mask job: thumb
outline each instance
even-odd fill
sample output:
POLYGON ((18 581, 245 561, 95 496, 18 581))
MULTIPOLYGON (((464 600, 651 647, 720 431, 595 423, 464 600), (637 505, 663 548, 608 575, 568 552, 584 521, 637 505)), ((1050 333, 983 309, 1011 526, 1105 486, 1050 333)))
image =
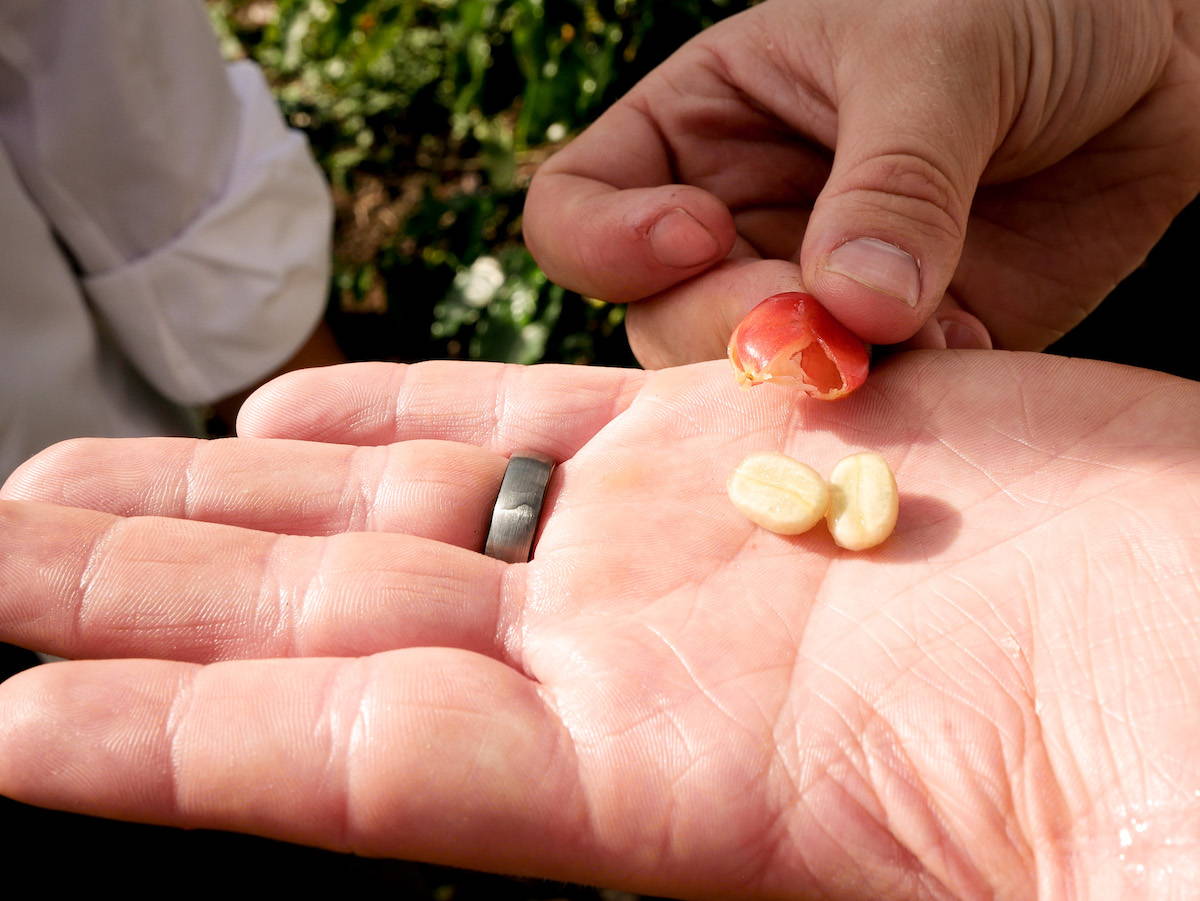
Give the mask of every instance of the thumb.
POLYGON ((961 256, 971 201, 996 141, 998 89, 988 83, 979 60, 966 60, 954 79, 933 65, 926 54, 903 54, 903 61, 867 53, 838 73, 838 82, 853 86, 838 98, 838 129, 834 161, 829 178, 815 204, 802 247, 801 262, 806 286, 836 317, 870 343, 895 343, 911 337, 936 310, 949 285, 961 256), (970 69, 981 76, 972 84, 970 69))

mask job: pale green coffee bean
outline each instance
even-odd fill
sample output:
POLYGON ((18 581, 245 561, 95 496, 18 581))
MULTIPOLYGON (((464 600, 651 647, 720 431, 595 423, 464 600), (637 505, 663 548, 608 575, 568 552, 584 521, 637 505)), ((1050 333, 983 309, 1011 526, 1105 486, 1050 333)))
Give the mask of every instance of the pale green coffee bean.
POLYGON ((877 453, 865 452, 846 457, 836 465, 830 477, 830 502, 827 515, 828 528, 836 544, 849 550, 860 551, 874 547, 890 537, 898 518, 899 498, 895 478, 885 459, 877 453))
POLYGON ((791 535, 803 533, 825 517, 831 493, 823 478, 807 465, 779 453, 756 453, 745 458, 729 479, 727 488, 730 499, 739 512, 761 527, 780 534, 791 535))

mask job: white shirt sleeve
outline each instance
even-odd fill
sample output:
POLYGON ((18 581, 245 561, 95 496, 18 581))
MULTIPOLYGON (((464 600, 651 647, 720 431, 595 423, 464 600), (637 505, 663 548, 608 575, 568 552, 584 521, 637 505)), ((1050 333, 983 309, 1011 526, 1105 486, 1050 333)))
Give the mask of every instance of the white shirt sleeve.
POLYGON ((305 340, 323 311, 328 281, 332 211, 328 189, 301 135, 287 129, 259 70, 250 63, 223 64, 201 2, 194 0, 5 0, 0 6, 0 137, 25 188, 80 267, 83 286, 98 319, 141 373, 165 396, 181 404, 207 403, 233 393, 278 369, 305 340))

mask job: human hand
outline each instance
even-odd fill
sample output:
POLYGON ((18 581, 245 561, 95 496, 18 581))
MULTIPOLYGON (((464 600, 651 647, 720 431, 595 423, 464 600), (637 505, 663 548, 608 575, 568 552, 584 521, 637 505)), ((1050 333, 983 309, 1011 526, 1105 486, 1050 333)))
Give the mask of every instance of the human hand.
POLYGON ((642 300, 628 308, 629 340, 643 365, 658 367, 721 356, 733 326, 762 297, 803 287, 868 342, 929 346, 1043 348, 1079 322, 1146 254, 1200 187, 1200 6, 1189 0, 915 0, 897 4, 864 0, 769 0, 704 32, 675 54, 541 169, 531 187, 526 213, 527 242, 550 278, 577 291, 613 301, 642 300))
POLYGON ((588 368, 365 364, 289 374, 250 398, 234 441, 74 441, 37 457, 9 480, 0 503, 0 638, 67 656, 133 658, 39 666, 0 685, 0 793, 35 804, 158 823, 248 831, 322 846, 693 897, 1190 897, 1200 886, 1198 581, 1200 577, 1200 425, 1200 384, 1117 366, 1016 353, 903 354, 884 363, 860 392, 836 404, 802 401, 783 389, 737 390, 724 362, 650 373, 588 368), (889 542, 865 555, 838 551, 822 528, 790 540, 752 527, 729 506, 723 481, 746 452, 780 449, 827 473, 837 458, 864 447, 880 450, 894 466, 902 492, 900 524, 889 542), (559 459, 532 563, 510 567, 476 553, 506 455, 527 447, 559 459))

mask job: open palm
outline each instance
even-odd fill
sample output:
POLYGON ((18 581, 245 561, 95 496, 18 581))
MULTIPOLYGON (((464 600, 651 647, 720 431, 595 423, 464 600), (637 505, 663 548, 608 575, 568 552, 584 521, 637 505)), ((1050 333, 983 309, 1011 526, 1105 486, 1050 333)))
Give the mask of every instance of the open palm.
POLYGON ((241 417, 242 438, 213 443, 159 440, 69 443, 36 458, 8 482, 0 512, 0 637, 69 656, 142 658, 63 663, 34 669, 0 686, 0 792, 29 802, 137 820, 250 831, 317 845, 697 897, 1158 897, 1200 889, 1200 775, 1193 764, 1200 745, 1200 431, 1197 384, 1119 366, 999 352, 940 352, 893 357, 858 394, 838 403, 808 402, 781 388, 737 389, 725 363, 652 372, 460 364, 360 365, 293 373, 262 389, 241 417), (826 472, 843 455, 867 447, 883 452, 898 474, 902 516, 890 542, 864 555, 838 550, 822 528, 785 539, 749 525, 726 501, 724 479, 747 452, 780 449, 826 472), (476 553, 507 454, 528 447, 560 459, 532 563, 509 566, 476 553))

